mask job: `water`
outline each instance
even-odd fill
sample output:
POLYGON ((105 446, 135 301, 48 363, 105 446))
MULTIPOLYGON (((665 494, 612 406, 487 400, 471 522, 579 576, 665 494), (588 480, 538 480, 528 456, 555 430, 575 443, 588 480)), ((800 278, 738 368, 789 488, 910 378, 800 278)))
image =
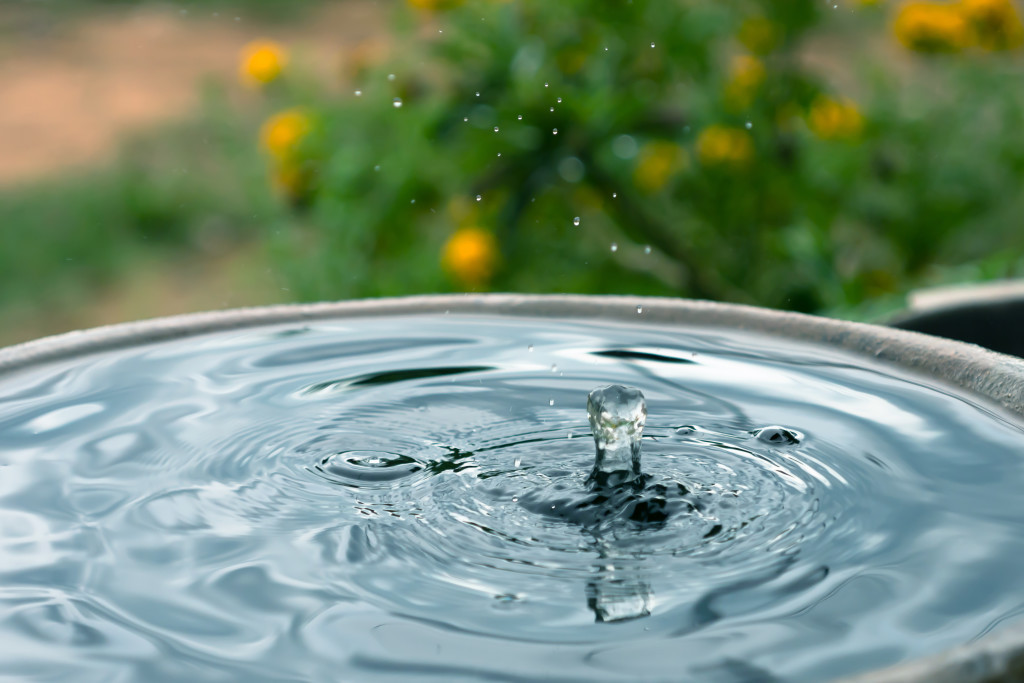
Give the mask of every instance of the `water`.
POLYGON ((594 324, 449 315, 355 320, 222 333, 43 365, 0 376, 0 673, 15 679, 98 681, 278 681, 282 680, 433 681, 819 681, 935 653, 1024 618, 1023 437, 1021 427, 923 380, 846 355, 733 332, 689 332, 642 324, 594 324), (637 387, 647 398, 639 488, 588 485, 596 456, 586 408, 588 391, 611 383, 637 387))

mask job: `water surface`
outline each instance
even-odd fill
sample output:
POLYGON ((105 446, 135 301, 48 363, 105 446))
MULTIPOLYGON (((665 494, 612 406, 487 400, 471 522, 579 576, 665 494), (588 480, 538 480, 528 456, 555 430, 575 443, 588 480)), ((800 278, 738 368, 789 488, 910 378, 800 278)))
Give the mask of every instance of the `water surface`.
POLYGON ((324 322, 220 333, 42 365, 0 376, 0 674, 42 680, 109 681, 355 680, 362 681, 679 681, 825 680, 941 651, 1024 617, 1024 507, 1024 440, 1021 427, 928 381, 850 356, 741 333, 522 319, 430 315, 324 322), (595 386, 615 383, 641 388, 648 402, 641 469, 672 514, 656 520, 574 513, 595 460, 585 400, 595 386))

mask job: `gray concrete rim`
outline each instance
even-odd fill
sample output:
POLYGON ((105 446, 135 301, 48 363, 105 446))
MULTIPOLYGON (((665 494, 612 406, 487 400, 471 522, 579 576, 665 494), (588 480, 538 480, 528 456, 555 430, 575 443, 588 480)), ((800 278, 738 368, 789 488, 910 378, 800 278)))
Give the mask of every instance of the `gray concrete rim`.
MULTIPOLYGON (((268 325, 380 316, 450 313, 544 318, 609 320, 640 325, 681 325, 689 327, 740 329, 775 337, 841 348, 868 360, 905 369, 962 390, 982 404, 1001 408, 1011 417, 1024 418, 1024 360, 992 352, 981 347, 904 330, 739 305, 678 299, 623 296, 482 294, 478 295, 434 295, 247 308, 198 313, 113 325, 58 335, 0 349, 0 374, 81 355, 214 332, 268 325)), ((885 670, 849 679, 848 683, 909 683, 983 683, 1024 679, 1024 624, 1018 624, 977 641, 928 658, 913 661, 885 670)))

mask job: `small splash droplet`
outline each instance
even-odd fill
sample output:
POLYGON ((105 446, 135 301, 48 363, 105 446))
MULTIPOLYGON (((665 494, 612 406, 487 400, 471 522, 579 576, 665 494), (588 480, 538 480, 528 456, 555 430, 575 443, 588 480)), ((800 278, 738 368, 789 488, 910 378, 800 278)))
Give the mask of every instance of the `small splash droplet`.
POLYGON ((651 48, 655 48, 656 46, 654 42, 653 41, 650 45, 651 48))
POLYGON ((535 347, 531 344, 532 345, 528 345, 528 352, 533 352, 534 348, 535 347))
POLYGON ((574 217, 573 221, 573 225, 578 227, 579 226, 581 221, 580 217, 576 216, 578 217, 574 217))
POLYGON ((397 97, 393 99, 393 106, 396 108, 401 108, 403 104, 402 99, 397 97))
POLYGON ((395 74, 392 73, 387 76, 388 81, 394 81, 396 77, 395 74))
POLYGON ((523 118, 523 114, 522 116, 521 114, 517 116, 518 120, 522 120, 523 118))
POLYGON ((494 132, 499 132, 499 127, 497 126, 494 127, 494 132))
POLYGON ((560 97, 558 97, 556 101, 558 103, 562 103, 562 98, 560 97))
POLYGON ((552 105, 550 108, 550 112, 554 112, 555 110, 555 109, 552 105))
POLYGON ((514 461, 514 467, 518 469, 521 465, 521 457, 516 457, 514 461))
POLYGON ((617 193, 615 192, 612 193, 612 199, 617 198, 617 193))
POLYGON ((754 431, 753 435, 759 440, 766 443, 783 446, 799 444, 803 439, 803 435, 797 431, 788 429, 780 426, 769 426, 754 431))
POLYGON ((478 90, 475 94, 476 97, 480 97, 481 94, 478 90))
POLYGON ((652 249, 650 245, 646 245, 644 248, 644 253, 646 254, 650 254, 652 253, 652 249))
POLYGON ((639 315, 643 313, 643 306, 641 305, 637 305, 636 310, 637 314, 639 315))
POLYGON ((572 432, 568 432, 567 435, 567 439, 572 439, 574 435, 573 434, 572 432))
POLYGON ((544 85, 545 88, 549 87, 549 83, 545 82, 544 85))
POLYGON ((555 402, 553 399, 550 399, 549 402, 549 406, 554 406, 555 402))
POLYGON ((358 97, 362 96, 362 91, 360 90, 355 90, 354 93, 355 96, 358 97))
POLYGON ((553 135, 557 135, 558 133, 558 129, 556 128, 554 129, 553 130, 553 135))
POLYGON ((617 252, 618 248, 618 247, 617 243, 611 243, 610 248, 611 252, 617 252))
POLYGON ((478 202, 482 201, 482 195, 478 194, 475 199, 478 202))
POLYGON ((514 497, 511 499, 513 503, 517 503, 519 500, 519 498, 514 496, 514 497))
POLYGON ((502 155, 499 151, 497 154, 497 157, 501 157, 502 155))
POLYGON ((556 364, 552 364, 550 370, 553 373, 558 371, 558 368, 556 364))

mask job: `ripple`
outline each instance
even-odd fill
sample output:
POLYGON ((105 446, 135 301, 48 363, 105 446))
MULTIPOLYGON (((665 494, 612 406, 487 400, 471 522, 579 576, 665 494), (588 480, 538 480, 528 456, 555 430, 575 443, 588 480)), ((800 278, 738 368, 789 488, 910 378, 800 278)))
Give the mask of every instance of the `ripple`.
POLYGON ((184 340, 88 359, 19 387, 17 377, 1 378, 0 451, 5 466, 0 483, 0 570, 7 591, 46 590, 52 605, 27 607, 0 624, 7 643, 37 643, 18 662, 43 661, 46 645, 100 679, 172 680, 209 666, 229 677, 304 678, 314 670, 361 681, 441 675, 545 677, 555 659, 567 679, 623 680, 758 674, 816 680, 858 671, 858 655, 877 665, 967 641, 1018 612, 1024 581, 1013 569, 1024 550, 1024 521, 1016 504, 1024 478, 1020 429, 922 382, 786 353, 757 337, 525 320, 473 321, 422 317, 210 336, 198 346, 184 340), (595 454, 586 415, 587 391, 612 382, 639 386, 649 398, 640 486, 600 491, 586 485, 595 454), (82 643, 101 637, 119 639, 115 656, 100 664, 82 643))

